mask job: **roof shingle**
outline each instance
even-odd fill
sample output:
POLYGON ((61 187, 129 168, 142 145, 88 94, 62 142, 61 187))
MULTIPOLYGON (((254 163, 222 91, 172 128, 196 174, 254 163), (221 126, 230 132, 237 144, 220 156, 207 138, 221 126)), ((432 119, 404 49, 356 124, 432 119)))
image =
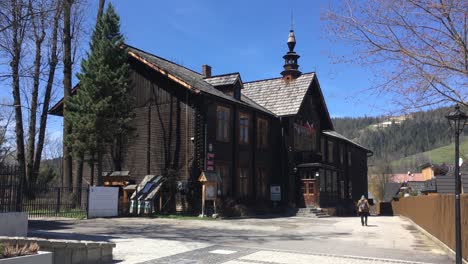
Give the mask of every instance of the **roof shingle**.
POLYGON ((269 110, 278 116, 285 116, 297 114, 308 89, 315 75, 314 73, 306 73, 296 79, 286 82, 281 78, 272 79, 250 82, 244 83, 244 88, 242 92, 248 97, 260 105, 269 110))
POLYGON ((215 76, 209 78, 205 78, 204 80, 213 86, 219 86, 230 85, 234 85, 238 78, 240 78, 240 74, 238 73, 230 73, 232 74, 227 74, 223 75, 215 76))

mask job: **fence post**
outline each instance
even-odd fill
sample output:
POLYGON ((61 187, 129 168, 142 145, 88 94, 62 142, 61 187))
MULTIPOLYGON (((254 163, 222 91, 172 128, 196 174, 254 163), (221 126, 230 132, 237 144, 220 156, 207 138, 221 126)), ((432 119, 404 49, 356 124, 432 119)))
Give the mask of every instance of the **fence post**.
POLYGON ((16 166, 11 169, 13 171, 19 172, 16 174, 19 175, 20 178, 19 183, 19 188, 16 189, 16 208, 15 208, 17 212, 21 212, 22 210, 22 205, 23 199, 22 201, 24 194, 24 190, 26 182, 24 178, 25 176, 22 172, 17 166, 16 166))
POLYGON ((61 196, 61 188, 59 187, 57 187, 57 194, 55 213, 57 217, 60 211, 60 207, 61 201, 60 202, 61 196))

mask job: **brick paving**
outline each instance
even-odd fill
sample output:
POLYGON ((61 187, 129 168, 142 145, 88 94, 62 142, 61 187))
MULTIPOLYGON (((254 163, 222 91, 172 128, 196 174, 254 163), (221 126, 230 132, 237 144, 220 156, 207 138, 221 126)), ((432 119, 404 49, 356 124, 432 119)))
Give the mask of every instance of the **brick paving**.
POLYGON ((315 219, 292 217, 288 218, 278 217, 278 218, 219 220, 190 220, 135 218, 94 219, 77 221, 53 221, 49 220, 31 221, 29 236, 62 239, 71 239, 115 242, 114 259, 118 264, 151 263, 216 263, 239 264, 286 264, 317 263, 321 264, 362 263, 431 263, 436 264, 455 263, 440 248, 422 235, 411 223, 400 217, 373 217, 369 219, 369 226, 363 228, 358 217, 315 219))
POLYGON ((157 259, 139 263, 142 264, 216 264, 220 263, 229 264, 309 264, 313 263, 328 264, 417 264, 428 264, 426 263, 393 259, 377 258, 370 258, 355 256, 344 256, 325 254, 312 254, 292 252, 267 250, 247 248, 237 247, 213 246, 157 259))

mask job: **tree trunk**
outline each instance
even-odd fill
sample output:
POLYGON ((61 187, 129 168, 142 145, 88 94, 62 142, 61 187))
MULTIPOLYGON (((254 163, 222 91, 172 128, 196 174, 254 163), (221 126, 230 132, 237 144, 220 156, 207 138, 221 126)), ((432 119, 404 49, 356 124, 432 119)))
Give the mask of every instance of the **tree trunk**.
POLYGON ((25 170, 24 135, 21 104, 20 83, 19 67, 20 63, 23 39, 24 39, 24 29, 20 28, 22 27, 20 19, 22 15, 22 3, 20 3, 16 0, 12 0, 11 3, 13 21, 12 22, 12 31, 13 35, 12 44, 13 46, 12 59, 10 64, 12 73, 12 91, 14 103, 15 117, 16 150, 16 156, 21 177, 25 177, 25 170))
POLYGON ((53 29, 51 43, 51 51, 49 63, 49 69, 48 78, 45 90, 44 99, 40 121, 38 138, 37 147, 35 154, 33 170, 33 176, 37 179, 39 173, 40 165, 44 143, 46 127, 49 107, 55 74, 56 67, 58 63, 57 49, 59 21, 61 12, 60 9, 60 1, 57 1, 57 10, 54 19, 53 29))
MULTIPOLYGON (((72 86, 72 62, 71 58, 72 54, 71 47, 71 10, 72 0, 64 0, 63 7, 63 18, 64 22, 63 35, 64 54, 63 59, 64 68, 63 73, 64 96, 63 101, 63 115, 65 116, 67 109, 67 102, 71 92, 72 86)), ((72 150, 71 147, 64 144, 63 155, 63 175, 64 183, 65 187, 71 187, 72 183, 72 159, 71 154, 72 150)), ((63 139, 67 138, 70 133, 71 135, 72 129, 71 124, 64 122, 63 139)))
MULTIPOLYGON (((26 158, 26 175, 28 182, 32 184, 36 183, 36 176, 34 173, 34 157, 36 137, 36 123, 38 100, 39 85, 40 81, 42 53, 42 44, 44 40, 45 36, 44 25, 44 14, 37 14, 36 16, 40 16, 39 25, 36 23, 36 19, 34 17, 31 19, 34 31, 35 47, 34 72, 33 75, 33 88, 31 94, 31 100, 29 118, 28 140, 26 158)), ((33 13, 33 9, 31 0, 29 2, 30 13, 33 13)))
POLYGON ((95 175, 94 171, 95 157, 94 159, 95 155, 93 153, 91 156, 91 159, 89 163, 90 167, 90 171, 91 175, 90 184, 91 186, 95 186, 95 175))
POLYGON ((84 162, 84 155, 80 155, 78 158, 77 163, 76 173, 76 177, 73 178, 73 182, 75 198, 75 207, 79 207, 81 206, 82 190, 83 168, 84 162))
POLYGON ((101 151, 99 151, 98 154, 98 163, 97 182, 97 186, 101 186, 103 185, 102 176, 103 171, 102 167, 102 155, 103 155, 101 151))
POLYGON ((98 11, 97 16, 97 21, 99 20, 103 13, 105 2, 105 0, 100 0, 99 3, 98 11))

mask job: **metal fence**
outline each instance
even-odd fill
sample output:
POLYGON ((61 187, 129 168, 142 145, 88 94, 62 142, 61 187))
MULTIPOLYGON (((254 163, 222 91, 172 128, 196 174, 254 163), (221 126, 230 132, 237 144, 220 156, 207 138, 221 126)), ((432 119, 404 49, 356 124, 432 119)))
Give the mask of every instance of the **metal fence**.
POLYGON ((25 188, 27 193, 22 200, 22 210, 28 213, 28 218, 54 217, 87 218, 88 191, 88 187, 55 187, 35 185, 30 185, 25 188))
POLYGON ((0 166, 0 212, 17 212, 22 211, 22 206, 21 201, 22 197, 22 193, 21 186, 22 188, 21 179, 18 168, 15 166, 0 166))
POLYGON ((56 217, 83 218, 87 218, 88 196, 89 187, 71 187, 55 186, 35 184, 24 184, 23 178, 20 174, 17 166, 0 166, 0 212, 27 212, 29 218, 56 217))

